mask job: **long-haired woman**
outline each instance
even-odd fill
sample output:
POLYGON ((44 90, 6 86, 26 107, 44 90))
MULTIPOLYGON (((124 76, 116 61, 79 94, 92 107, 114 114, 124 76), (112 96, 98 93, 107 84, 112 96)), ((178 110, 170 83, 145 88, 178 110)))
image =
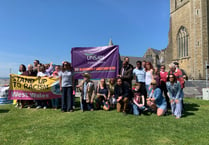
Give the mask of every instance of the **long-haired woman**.
POLYGON ((181 117, 182 108, 182 104, 183 92, 181 88, 180 82, 178 81, 177 80, 174 74, 171 74, 168 76, 169 80, 166 84, 168 92, 168 97, 169 95, 170 100, 172 115, 174 115, 177 119, 181 117))
POLYGON ((62 71, 60 73, 60 90, 62 91, 61 106, 61 111, 64 112, 68 111, 69 112, 73 112, 73 70, 70 63, 66 61, 64 61, 62 67, 62 71))
POLYGON ((102 106, 104 110, 109 110, 109 104, 107 104, 108 97, 109 91, 107 87, 106 81, 103 77, 98 84, 97 89, 97 94, 96 103, 97 109, 100 109, 101 105, 102 106))
POLYGON ((148 91, 149 88, 152 80, 153 78, 153 67, 151 63, 152 62, 146 62, 145 69, 146 73, 145 80, 146 90, 148 91))

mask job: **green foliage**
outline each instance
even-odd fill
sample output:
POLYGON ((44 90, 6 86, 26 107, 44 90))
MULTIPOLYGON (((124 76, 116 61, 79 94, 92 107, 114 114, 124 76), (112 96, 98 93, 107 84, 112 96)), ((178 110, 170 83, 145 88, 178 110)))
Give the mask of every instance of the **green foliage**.
POLYGON ((151 145, 176 144, 183 145, 200 144, 204 145, 209 144, 208 140, 209 134, 209 102, 207 101, 192 99, 185 99, 185 113, 181 119, 177 119, 170 115, 161 117, 157 117, 156 114, 142 114, 141 116, 127 115, 125 116, 121 113, 117 113, 116 110, 106 111, 101 110, 92 112, 88 111, 84 112, 77 111, 70 113, 63 113, 59 110, 48 109, 44 110, 42 109, 38 110, 34 109, 20 109, 16 108, 12 105, 0 105, 0 144, 3 145, 45 145, 86 145, 128 145, 140 145, 144 144, 151 145))

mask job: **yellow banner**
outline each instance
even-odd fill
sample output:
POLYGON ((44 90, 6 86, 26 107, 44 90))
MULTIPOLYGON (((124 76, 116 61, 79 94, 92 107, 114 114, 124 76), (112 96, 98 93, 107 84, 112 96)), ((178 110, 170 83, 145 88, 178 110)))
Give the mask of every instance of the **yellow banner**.
POLYGON ((16 90, 34 92, 47 92, 51 91, 51 87, 56 83, 57 85, 59 78, 49 77, 36 77, 26 76, 11 74, 10 77, 10 90, 16 90))

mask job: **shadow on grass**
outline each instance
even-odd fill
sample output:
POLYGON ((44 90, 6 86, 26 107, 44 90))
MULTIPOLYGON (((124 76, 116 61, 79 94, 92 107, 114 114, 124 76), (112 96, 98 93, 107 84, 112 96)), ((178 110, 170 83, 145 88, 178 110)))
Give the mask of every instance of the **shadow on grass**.
POLYGON ((200 110, 197 108, 201 107, 197 104, 193 103, 184 103, 184 109, 182 117, 185 117, 190 116, 195 114, 192 112, 197 111, 200 110))
POLYGON ((0 113, 7 113, 11 110, 4 109, 0 109, 0 113))

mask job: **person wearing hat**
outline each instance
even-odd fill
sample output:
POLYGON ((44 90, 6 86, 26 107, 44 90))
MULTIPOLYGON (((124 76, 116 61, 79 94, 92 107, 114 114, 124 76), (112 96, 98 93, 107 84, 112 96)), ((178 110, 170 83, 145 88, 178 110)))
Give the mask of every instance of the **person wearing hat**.
POLYGON ((179 63, 178 62, 174 62, 175 67, 181 71, 183 76, 184 80, 188 80, 188 77, 184 70, 179 68, 179 63))
POLYGON ((95 89, 93 81, 90 80, 90 74, 88 73, 84 73, 83 76, 83 80, 80 84, 75 87, 78 87, 80 89, 81 93, 81 109, 82 111, 87 110, 93 111, 94 110, 93 105, 95 94, 95 89))
POLYGON ((154 110, 152 111, 157 111, 157 115, 160 116, 164 115, 167 109, 167 104, 165 99, 162 94, 161 89, 157 87, 157 83, 156 80, 152 80, 148 91, 147 106, 148 106, 152 109, 154 110))

